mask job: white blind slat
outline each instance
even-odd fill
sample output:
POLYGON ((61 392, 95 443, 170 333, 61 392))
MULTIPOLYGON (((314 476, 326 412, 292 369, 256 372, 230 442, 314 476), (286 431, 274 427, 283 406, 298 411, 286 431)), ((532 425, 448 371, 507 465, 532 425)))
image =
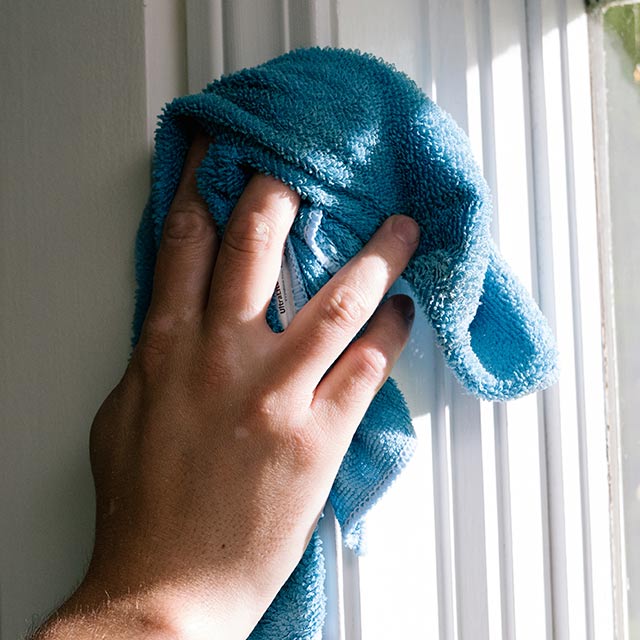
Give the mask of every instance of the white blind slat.
MULTIPOLYGON (((494 138, 486 146, 492 147, 495 160, 495 184, 491 185, 494 191, 496 236, 502 253, 525 286, 531 287, 535 275, 530 234, 533 203, 530 175, 531 166, 528 152, 530 141, 527 94, 529 68, 527 64, 525 3, 508 0, 491 0, 488 6, 491 38, 491 69, 492 115, 494 138)), ((544 454, 539 445, 540 406, 536 398, 529 396, 506 404, 497 416, 498 442, 507 448, 498 452, 497 461, 501 465, 499 477, 508 476, 508 502, 505 494, 501 503, 501 535, 504 540, 510 536, 510 558, 505 548, 503 554, 503 604, 506 608, 502 617, 518 638, 547 638, 548 592, 545 585, 544 558, 545 525, 541 488, 541 458, 544 454), (508 581, 512 576, 512 592, 508 581)))

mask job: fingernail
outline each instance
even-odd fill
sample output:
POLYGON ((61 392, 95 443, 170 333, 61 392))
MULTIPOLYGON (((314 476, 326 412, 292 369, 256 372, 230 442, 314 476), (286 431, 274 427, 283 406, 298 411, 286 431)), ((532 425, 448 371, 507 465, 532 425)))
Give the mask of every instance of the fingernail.
POLYGON ((413 301, 410 297, 402 294, 393 296, 392 301, 394 308, 404 317, 408 325, 412 322, 415 316, 415 309, 413 301))
POLYGON ((393 218, 392 225, 392 229, 396 236, 408 245, 412 245, 416 244, 419 238, 420 232, 418 225, 412 218, 402 215, 398 215, 393 218))

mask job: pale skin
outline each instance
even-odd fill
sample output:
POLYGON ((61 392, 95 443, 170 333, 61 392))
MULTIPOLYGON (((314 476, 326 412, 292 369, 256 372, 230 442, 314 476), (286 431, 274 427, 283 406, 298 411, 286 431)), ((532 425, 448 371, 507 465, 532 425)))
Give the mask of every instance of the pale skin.
POLYGON ((274 178, 255 174, 239 200, 222 239, 217 237, 214 223, 195 187, 195 172, 211 140, 199 132, 185 162, 181 182, 165 224, 154 276, 152 300, 140 339, 122 379, 100 407, 91 429, 91 463, 97 492, 95 544, 88 572, 76 592, 36 633, 32 639, 239 640, 247 637, 297 564, 313 532, 351 438, 377 390, 382 386, 408 339, 414 312, 410 298, 396 295, 377 308, 384 294, 405 268, 419 241, 417 223, 405 216, 390 216, 367 244, 300 312, 283 333, 273 333, 264 318, 278 275, 284 243, 299 203, 299 196, 274 178), (370 318, 366 331, 353 343, 353 338, 370 318))

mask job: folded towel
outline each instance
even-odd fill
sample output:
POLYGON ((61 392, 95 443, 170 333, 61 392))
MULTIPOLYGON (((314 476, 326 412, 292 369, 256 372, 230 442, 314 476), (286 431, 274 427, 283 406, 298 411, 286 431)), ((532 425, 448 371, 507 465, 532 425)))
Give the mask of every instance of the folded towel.
MULTIPOLYGON (((165 107, 157 130, 151 194, 141 222, 136 241, 136 273, 138 285, 132 344, 137 342, 150 299, 153 269, 164 220, 177 187, 194 120, 215 139, 197 173, 198 187, 221 231, 253 170, 276 176, 303 197, 285 251, 295 304, 299 308, 362 247, 387 216, 401 212, 414 218, 423 230, 418 248, 403 275, 432 325, 445 360, 465 388, 485 400, 507 400, 545 387, 556 380, 556 351, 553 336, 538 307, 501 258, 490 236, 491 193, 474 161, 466 136, 450 117, 425 96, 409 78, 381 60, 356 51, 313 48, 293 51, 259 66, 222 77, 195 95, 177 98, 165 107)), ((364 516, 408 462, 416 444, 405 400, 391 379, 377 395, 357 431, 329 494, 346 546, 362 551, 364 516)), ((250 637, 254 639, 309 639, 319 637, 324 619, 324 564, 321 543, 316 531, 300 563, 250 637)), ((274 330, 283 330, 275 300, 269 308, 268 321, 274 330)))

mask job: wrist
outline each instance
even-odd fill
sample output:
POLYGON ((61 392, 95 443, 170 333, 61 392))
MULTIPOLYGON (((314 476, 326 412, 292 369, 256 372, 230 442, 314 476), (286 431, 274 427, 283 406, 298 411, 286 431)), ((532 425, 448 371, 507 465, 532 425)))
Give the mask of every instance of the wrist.
POLYGON ((243 640, 248 636, 257 620, 253 620, 234 602, 233 606, 226 606, 212 598, 207 603, 191 591, 183 588, 167 587, 150 589, 140 588, 115 595, 90 578, 85 581, 64 605, 50 617, 46 624, 33 636, 31 640, 61 640, 69 638, 76 640, 91 640, 108 637, 112 640, 208 640, 214 636, 217 640, 243 640))
POLYGON ((83 582, 73 595, 56 611, 49 618, 31 640, 59 640, 70 638, 77 640, 90 640, 107 637, 114 640, 191 640, 185 635, 181 634, 180 630, 172 624, 171 617, 154 608, 146 598, 131 594, 113 598, 105 588, 100 592, 83 582))

